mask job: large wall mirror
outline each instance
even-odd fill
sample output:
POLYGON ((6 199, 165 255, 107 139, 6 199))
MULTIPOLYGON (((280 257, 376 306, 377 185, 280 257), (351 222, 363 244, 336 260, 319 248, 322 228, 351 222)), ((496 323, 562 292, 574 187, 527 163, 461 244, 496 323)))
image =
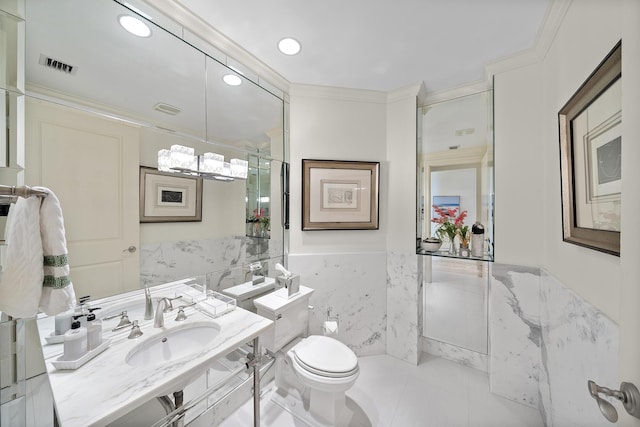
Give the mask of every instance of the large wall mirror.
POLYGON ((482 224, 484 231, 479 241, 482 246, 480 253, 465 252, 460 249, 460 237, 455 237, 452 248, 450 240, 433 250, 427 250, 421 245, 416 249, 419 254, 428 255, 424 261, 424 335, 429 345, 440 346, 447 351, 459 351, 456 347, 486 355, 488 351, 488 332, 487 301, 489 277, 489 263, 493 258, 493 112, 492 90, 418 107, 419 134, 417 175, 418 179, 418 213, 417 233, 419 242, 429 236, 435 236, 439 224, 431 221, 440 217, 433 204, 443 210, 456 209, 455 217, 466 210, 467 215, 463 223, 470 228, 476 221, 482 224))
MULTIPOLYGON (((433 206, 455 209, 457 213, 468 212, 463 224, 471 227, 476 221, 483 225, 485 246, 481 257, 475 257, 490 261, 493 256, 492 238, 493 234, 493 104, 492 91, 487 91, 427 105, 418 108, 418 118, 420 133, 418 144, 418 219, 417 230, 418 238, 434 237, 439 224, 432 222, 439 217, 433 206)), ((418 248, 419 253, 441 256, 460 256, 459 250, 460 240, 456 237, 453 250, 449 250, 452 242, 444 241, 442 249, 434 251, 425 251, 418 248)))
MULTIPOLYGON (((282 171, 288 171, 285 161, 284 94, 241 67, 226 67, 232 60, 151 7, 152 2, 133 0, 126 3, 112 0, 0 0, 0 43, 8 49, 0 57, 0 94, 6 99, 0 112, 4 120, 0 153, 0 185, 41 185, 51 188, 60 199, 64 215, 72 279, 77 296, 91 295, 92 300, 195 275, 216 291, 244 282, 246 266, 259 260, 267 268, 262 271, 271 275, 270 266, 283 261, 285 238, 282 171), (249 165, 248 178, 226 182, 210 179, 202 180, 201 221, 141 222, 140 168, 157 169, 158 150, 181 144, 194 149, 196 153, 214 152, 228 159, 246 160, 249 165), (125 31, 118 21, 121 16, 134 16, 146 23, 151 33, 141 38, 125 31), (261 230, 247 225, 258 213, 263 218, 261 230), (231 74, 239 85, 228 85, 222 78, 231 74)), ((3 391, 0 403, 0 419, 25 419, 25 414, 42 416, 48 426, 53 406, 23 390, 25 378, 40 396, 48 389, 39 338, 32 322, 26 327, 8 322, 0 318, 1 346, 14 345, 25 352, 16 363, 21 372, 7 374, 4 364, 0 364, 3 391), (6 376, 16 377, 23 394, 4 400, 6 376), (15 344, 5 339, 7 330, 18 331, 15 344), (31 402, 38 402, 38 408, 30 408, 31 402)))
MULTIPOLYGON (((251 262, 281 257, 284 253, 280 177, 283 161, 283 127, 284 103, 281 94, 270 92, 219 61, 220 54, 197 49, 177 36, 182 30, 147 6, 142 16, 113 0, 28 0, 26 8, 26 151, 25 184, 51 187, 63 204, 72 278, 78 296, 104 297, 146 285, 151 286, 184 277, 242 266, 251 262), (203 180, 201 222, 140 222, 139 166, 157 168, 157 152, 176 144, 191 147, 198 154, 212 152, 250 162, 249 178, 227 182, 203 180), (128 33, 118 21, 124 16, 138 17, 149 27, 149 34, 141 37, 128 33), (253 234, 247 225, 256 210, 269 220, 262 233, 253 234), (237 86, 224 83, 227 75, 236 77, 237 86)), ((234 284, 234 278, 224 275, 226 282, 212 284, 218 288, 234 284)))

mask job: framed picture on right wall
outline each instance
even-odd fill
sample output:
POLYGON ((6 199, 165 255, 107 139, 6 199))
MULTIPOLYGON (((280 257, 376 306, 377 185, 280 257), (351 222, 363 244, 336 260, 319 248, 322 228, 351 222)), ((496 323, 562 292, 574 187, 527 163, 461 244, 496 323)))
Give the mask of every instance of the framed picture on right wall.
POLYGON ((563 237, 563 241, 620 256, 620 220, 622 176, 621 172, 622 152, 621 66, 622 43, 615 46, 559 112, 563 237))

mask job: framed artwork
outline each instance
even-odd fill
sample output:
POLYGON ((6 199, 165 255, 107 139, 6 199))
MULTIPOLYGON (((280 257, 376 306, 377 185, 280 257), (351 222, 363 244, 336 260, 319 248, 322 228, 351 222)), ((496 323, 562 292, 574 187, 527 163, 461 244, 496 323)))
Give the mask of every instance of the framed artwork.
MULTIPOLYGON (((460 213, 460 196, 432 196, 431 219, 438 217, 435 211, 434 205, 440 208, 445 209, 457 209, 460 213)), ((436 231, 441 225, 431 222, 431 236, 436 236, 436 231)))
POLYGON ((371 230, 379 228, 379 162, 316 160, 303 159, 302 188, 303 195, 302 230, 308 230, 367 229, 371 230))
POLYGON ((622 138, 621 129, 622 112, 621 107, 621 42, 619 42, 559 112, 563 233, 563 241, 615 255, 620 256, 620 231, 622 138))
POLYGON ((163 173, 154 168, 140 167, 140 223, 159 222, 198 222, 202 220, 202 178, 194 178, 183 176, 177 176, 173 173, 163 173))

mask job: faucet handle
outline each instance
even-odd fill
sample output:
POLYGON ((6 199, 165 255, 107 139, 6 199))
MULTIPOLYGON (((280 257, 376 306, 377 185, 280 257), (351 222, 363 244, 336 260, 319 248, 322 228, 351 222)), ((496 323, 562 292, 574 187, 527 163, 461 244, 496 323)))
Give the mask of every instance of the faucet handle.
POLYGON ((117 326, 112 330, 114 331, 122 328, 126 326, 131 325, 131 322, 128 317, 127 311, 122 311, 122 312, 118 314, 105 317, 104 320, 108 320, 116 318, 120 316, 121 317, 119 322, 117 326))
POLYGON ((134 339, 139 337, 144 334, 143 333, 140 328, 138 324, 138 320, 134 320, 132 324, 132 326, 128 339, 134 339))
POLYGON ((179 309, 178 313, 175 319, 175 321, 183 321, 187 319, 187 317, 184 311, 184 307, 185 308, 192 306, 196 304, 196 302, 194 302, 186 305, 182 305, 178 307, 179 309))
POLYGON ((178 295, 178 296, 172 298, 166 297, 168 304, 166 304, 163 310, 164 314, 165 313, 171 312, 174 308, 171 302, 177 299, 181 299, 183 297, 182 295, 178 295))

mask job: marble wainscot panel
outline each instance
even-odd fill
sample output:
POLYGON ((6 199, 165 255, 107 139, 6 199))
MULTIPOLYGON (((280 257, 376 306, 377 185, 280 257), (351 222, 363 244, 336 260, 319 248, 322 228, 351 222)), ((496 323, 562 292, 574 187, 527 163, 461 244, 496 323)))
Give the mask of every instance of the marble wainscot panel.
POLYGON ((538 380, 540 361, 540 348, 541 344, 539 311, 540 269, 513 265, 493 264, 491 272, 490 293, 490 361, 489 368, 490 388, 493 393, 529 406, 538 408, 538 380))
MULTIPOLYGON (((541 402, 540 409, 548 427, 584 427, 609 425, 598 409, 596 403, 587 390, 587 381, 591 379, 601 386, 618 389, 618 361, 619 333, 617 324, 542 269, 540 296, 541 302, 542 350, 541 363, 540 394, 541 402)), ((615 403, 617 410, 624 411, 621 404, 615 403)))
POLYGON ((209 272, 231 268, 245 263, 247 238, 243 236, 237 236, 218 239, 213 239, 167 242, 152 244, 142 245, 140 255, 140 267, 141 285, 153 286, 192 276, 203 275, 209 272))
POLYGON ((416 365, 418 364, 421 352, 423 308, 422 283, 422 256, 411 253, 388 252, 387 258, 387 354, 416 365))
POLYGON ((423 343, 422 350, 427 353, 471 367, 488 373, 488 355, 480 353, 447 343, 423 337, 423 343))
POLYGON ((386 347, 386 289, 385 285, 386 269, 386 252, 367 253, 307 254, 289 254, 287 269, 301 276, 301 284, 315 290, 310 303, 314 307, 310 314, 310 334, 322 334, 322 323, 327 319, 327 310, 331 308, 331 316, 339 318, 339 330, 337 338, 351 348, 358 356, 384 354, 386 347))

